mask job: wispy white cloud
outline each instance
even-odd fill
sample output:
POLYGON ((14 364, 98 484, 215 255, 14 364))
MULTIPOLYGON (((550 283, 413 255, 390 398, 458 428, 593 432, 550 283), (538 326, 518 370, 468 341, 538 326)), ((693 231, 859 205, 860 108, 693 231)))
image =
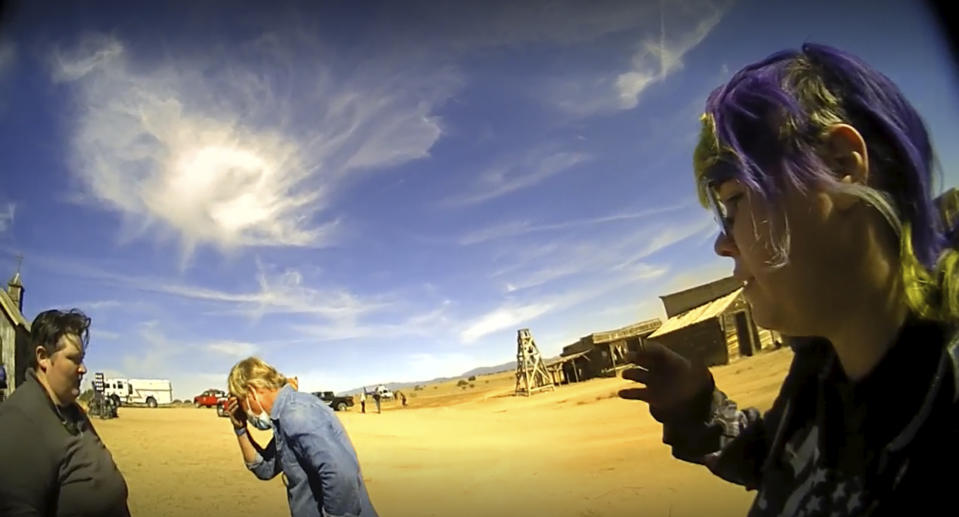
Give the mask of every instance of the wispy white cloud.
POLYGON ((122 54, 124 49, 120 42, 108 35, 95 33, 88 35, 80 41, 76 48, 68 49, 55 49, 51 56, 52 64, 52 79, 57 82, 74 81, 81 78, 94 71, 97 67, 105 65, 122 54))
MULTIPOLYGON (((321 289, 311 286, 297 269, 287 268, 281 271, 275 271, 259 263, 255 278, 258 289, 236 292, 180 283, 169 279, 123 274, 92 267, 35 256, 33 262, 45 269, 59 273, 97 280, 107 284, 140 291, 159 293, 190 300, 219 304, 227 307, 209 311, 210 314, 235 314, 257 319, 268 314, 301 314, 312 315, 336 321, 348 321, 358 317, 390 306, 394 301, 384 294, 371 297, 360 296, 345 288, 333 288, 321 289)), ((110 307, 113 302, 103 301, 103 307, 110 307)))
POLYGON ((642 26, 651 18, 657 16, 657 5, 652 2, 638 2, 634 0, 600 0, 586 4, 574 0, 532 1, 517 2, 496 0, 481 2, 459 2, 455 4, 438 3, 431 0, 417 0, 400 4, 390 3, 382 19, 389 22, 388 28, 399 27, 412 42, 439 44, 456 52, 538 43, 569 45, 591 41, 642 26))
POLYGON ((224 355, 229 357, 242 358, 253 355, 258 351, 259 347, 255 344, 246 342, 232 341, 217 341, 206 344, 205 348, 212 353, 224 355))
POLYGON ((132 377, 150 377, 153 372, 170 371, 175 362, 174 358, 189 348, 187 344, 173 340, 167 338, 159 321, 154 320, 141 323, 137 335, 141 345, 132 349, 123 356, 121 369, 132 377))
POLYGON ((626 232, 604 232, 584 238, 563 237, 562 241, 544 244, 538 243, 530 248, 547 247, 550 253, 530 253, 522 248, 513 252, 511 248, 502 260, 510 264, 490 273, 489 278, 502 282, 506 292, 511 293, 545 285, 563 279, 570 281, 577 279, 594 281, 609 279, 624 281, 647 279, 665 274, 661 267, 648 264, 646 259, 662 250, 713 229, 714 225, 706 216, 676 221, 669 219, 655 220, 626 232))
POLYGON ((18 49, 16 43, 11 40, 5 38, 0 40, 0 78, 4 77, 8 71, 12 69, 18 58, 18 49))
POLYGON ((534 304, 504 306, 482 315, 460 332, 460 340, 465 343, 471 343, 489 334, 508 328, 516 327, 544 314, 554 308, 553 304, 543 303, 532 303, 534 304))
POLYGON ((324 246, 337 238, 338 218, 329 213, 334 192, 358 173, 425 157, 442 132, 440 121, 432 112, 460 83, 452 69, 403 68, 403 64, 357 63, 351 76, 331 72, 343 59, 312 37, 299 33, 282 37, 272 34, 233 46, 229 54, 198 52, 159 62, 141 62, 118 38, 90 34, 74 47, 56 50, 51 57, 52 76, 74 90, 79 115, 71 124, 72 169, 83 181, 91 202, 106 203, 128 219, 133 237, 152 227, 180 238, 186 258, 197 244, 211 244, 224 249, 253 245, 324 246), (305 50, 303 61, 289 62, 295 50, 305 50))
POLYGON ((98 340, 102 339, 105 340, 114 341, 119 340, 122 336, 120 333, 98 328, 91 328, 90 332, 92 340, 98 340))
POLYGON ((121 378, 165 378, 171 381, 175 398, 190 400, 205 389, 214 388, 224 389, 229 368, 239 359, 258 350, 255 344, 225 340, 209 342, 187 340, 171 337, 171 330, 159 321, 153 320, 140 323, 134 333, 136 346, 127 347, 120 357, 104 357, 99 349, 91 349, 91 355, 96 354, 95 358, 88 359, 88 367, 93 371, 112 372, 113 376, 121 378), (199 350, 210 352, 213 367, 205 370, 196 371, 199 350))
POLYGON ((455 324, 448 311, 450 302, 446 301, 437 308, 400 317, 398 321, 391 322, 388 318, 382 317, 373 323, 359 318, 343 319, 336 321, 319 324, 303 324, 293 325, 292 329, 297 333, 304 336, 306 340, 313 342, 340 341, 389 336, 394 339, 409 337, 430 337, 445 333, 455 324))
POLYGON ((702 216, 687 222, 665 226, 645 240, 642 246, 638 246, 636 251, 632 253, 624 260, 613 267, 617 269, 633 266, 652 255, 687 239, 699 236, 708 235, 715 230, 715 223, 708 215, 704 214, 702 216))
POLYGON ((643 92, 649 87, 681 69, 683 56, 702 42, 719 22, 732 3, 725 0, 685 0, 677 2, 660 2, 659 17, 650 17, 644 26, 646 37, 639 41, 626 69, 601 75, 584 77, 567 77, 552 84, 550 97, 555 105, 572 115, 583 116, 631 109, 636 107, 643 92), (652 20, 658 22, 658 27, 651 24, 652 20))
POLYGON ((503 160, 480 175, 467 193, 449 198, 443 201, 443 205, 450 206, 469 205, 484 202, 516 191, 534 186, 551 177, 586 161, 588 157, 585 153, 549 150, 544 148, 531 151, 525 156, 518 159, 503 160))
POLYGON ((549 224, 532 224, 526 221, 514 221, 492 226, 469 233, 460 239, 459 243, 463 245, 471 245, 500 239, 525 235, 532 233, 562 230, 626 221, 633 221, 687 208, 692 205, 689 201, 668 206, 660 207, 628 213, 621 213, 598 217, 581 219, 549 224))
POLYGON ((86 301, 70 305, 76 307, 81 307, 85 310, 95 310, 121 307, 125 305, 124 303, 118 300, 99 300, 95 301, 86 301))
POLYGON ((5 203, 0 210, 0 233, 6 232, 12 226, 14 221, 16 208, 14 203, 5 203))
POLYGON ((464 344, 470 344, 484 337, 506 329, 513 329, 530 326, 538 319, 550 313, 560 313, 577 307, 612 291, 628 288, 640 283, 646 283, 660 278, 667 274, 669 270, 667 266, 652 266, 644 264, 636 264, 621 275, 598 279, 594 282, 574 284, 563 289, 557 289, 546 295, 534 296, 537 301, 524 303, 511 300, 473 320, 460 334, 460 341, 464 344))

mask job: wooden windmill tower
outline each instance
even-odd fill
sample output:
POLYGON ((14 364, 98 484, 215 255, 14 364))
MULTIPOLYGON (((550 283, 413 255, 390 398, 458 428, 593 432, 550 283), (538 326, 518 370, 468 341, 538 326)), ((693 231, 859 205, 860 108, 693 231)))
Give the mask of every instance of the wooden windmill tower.
POLYGON ((517 343, 518 344, 517 357, 516 386, 515 395, 525 394, 527 397, 538 391, 554 389, 554 384, 550 375, 546 368, 539 351, 529 329, 519 329, 517 343))

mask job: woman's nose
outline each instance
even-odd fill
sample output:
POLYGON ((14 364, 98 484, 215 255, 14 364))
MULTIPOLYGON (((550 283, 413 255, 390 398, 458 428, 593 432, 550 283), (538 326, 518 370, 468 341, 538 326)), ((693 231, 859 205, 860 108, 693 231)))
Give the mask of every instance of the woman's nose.
POLYGON ((725 231, 721 231, 714 242, 714 250, 717 255, 724 257, 733 257, 738 253, 738 249, 733 239, 725 231))

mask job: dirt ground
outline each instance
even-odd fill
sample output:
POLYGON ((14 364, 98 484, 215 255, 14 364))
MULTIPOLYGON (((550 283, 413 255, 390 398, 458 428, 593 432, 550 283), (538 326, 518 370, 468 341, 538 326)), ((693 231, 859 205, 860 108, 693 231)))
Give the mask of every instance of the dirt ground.
MULTIPOLYGON (((528 398, 511 396, 516 377, 509 373, 479 377, 464 389, 450 382, 407 392, 409 408, 386 402, 382 414, 361 414, 358 407, 338 414, 355 444, 374 505, 382 517, 556 516, 563 517, 673 516, 744 516, 754 495, 712 476, 705 468, 676 461, 661 441, 661 430, 643 403, 620 400, 615 391, 632 383, 619 378, 601 379, 566 386, 528 398)), ((129 505, 134 516, 289 516, 283 480, 260 481, 246 470, 227 419, 217 417, 214 409, 174 408, 121 408, 118 420, 93 421, 129 483, 129 505)), ((714 369, 718 385, 741 404, 766 409, 771 405, 793 354, 780 349, 714 369)), ((264 445, 270 434, 253 431, 264 445)))

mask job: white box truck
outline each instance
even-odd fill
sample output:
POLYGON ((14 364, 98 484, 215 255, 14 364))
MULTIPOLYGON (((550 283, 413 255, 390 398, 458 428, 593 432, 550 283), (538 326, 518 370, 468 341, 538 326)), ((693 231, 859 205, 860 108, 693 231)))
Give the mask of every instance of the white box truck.
POLYGON ((126 379, 106 378, 104 382, 104 394, 109 397, 119 406, 126 404, 144 404, 150 407, 156 407, 160 404, 172 404, 172 383, 165 379, 126 379))

